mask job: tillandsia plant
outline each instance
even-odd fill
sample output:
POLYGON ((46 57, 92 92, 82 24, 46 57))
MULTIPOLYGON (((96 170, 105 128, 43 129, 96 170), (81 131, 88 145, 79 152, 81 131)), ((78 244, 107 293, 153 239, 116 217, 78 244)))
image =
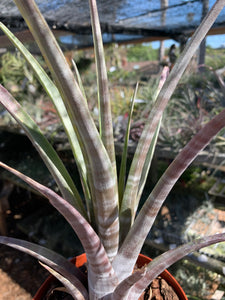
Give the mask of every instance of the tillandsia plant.
POLYGON ((124 145, 124 151, 118 177, 116 163, 108 84, 99 19, 95 0, 89 0, 96 62, 99 108, 99 127, 95 124, 90 113, 82 84, 75 65, 75 76, 68 65, 52 33, 33 0, 14 0, 17 5, 40 49, 51 72, 53 80, 52 81, 28 51, 4 25, 0 24, 1 28, 30 64, 54 104, 64 126, 79 171, 83 189, 83 199, 79 193, 76 186, 56 152, 35 123, 20 105, 3 86, 0 86, 0 102, 21 126, 39 153, 55 180, 60 190, 60 195, 0 161, 0 166, 16 175, 46 197, 55 208, 64 216, 80 239, 87 257, 87 286, 79 280, 78 271, 67 259, 41 246, 22 240, 1 236, 0 242, 33 255, 52 273, 63 283, 74 299, 138 299, 150 282, 166 268, 189 253, 214 243, 225 241, 225 234, 218 234, 202 238, 164 253, 140 270, 133 272, 135 263, 150 229, 165 199, 177 180, 198 154, 225 125, 225 109, 209 121, 189 142, 174 160, 162 176, 137 214, 137 210, 154 151, 163 112, 177 84, 193 55, 225 4, 225 0, 217 0, 188 43, 168 76, 166 67, 163 71, 154 106, 150 112, 140 139, 126 181, 126 157, 133 102, 131 100, 131 108, 124 145))

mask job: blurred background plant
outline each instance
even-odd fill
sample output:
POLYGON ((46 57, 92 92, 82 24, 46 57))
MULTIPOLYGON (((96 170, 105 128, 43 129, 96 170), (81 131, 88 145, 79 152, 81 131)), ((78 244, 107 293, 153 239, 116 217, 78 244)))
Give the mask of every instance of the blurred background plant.
MULTIPOLYGON (((219 87, 215 87, 210 81, 205 87, 194 88, 191 82, 186 82, 179 85, 174 94, 164 116, 162 129, 160 133, 160 141, 163 145, 171 147, 175 150, 177 150, 182 146, 184 146, 187 142, 212 116, 221 111, 224 106, 224 96, 219 87)), ((215 146, 219 141, 219 137, 214 137, 214 144, 211 144, 209 147, 215 146)), ((223 129, 220 134, 221 138, 224 133, 223 129)))
MULTIPOLYGON (((14 52, 8 51, 1 56, 0 63, 1 66, 0 71, 0 80, 3 85, 7 88, 18 101, 26 107, 26 109, 36 121, 39 124, 43 123, 42 129, 47 132, 48 128, 48 123, 58 124, 57 127, 60 131, 61 126, 54 107, 48 99, 48 97, 39 82, 36 78, 33 71, 29 66, 26 61, 23 57, 18 51, 14 52)), ((1 122, 1 126, 10 124, 14 126, 11 127, 17 126, 16 123, 12 117, 4 111, 2 107, 0 108, 1 122)), ((43 59, 39 55, 35 56, 45 69, 45 65, 43 59)), ((52 129, 53 131, 57 130, 53 125, 52 129)))
MULTIPOLYGON (((145 61, 151 63, 157 62, 158 50, 153 48, 151 44, 125 45, 119 46, 116 44, 106 45, 105 52, 106 60, 110 82, 110 91, 112 102, 112 112, 114 121, 115 139, 122 142, 125 133, 124 129, 126 124, 130 101, 136 82, 140 82, 136 102, 134 108, 133 120, 131 126, 131 132, 130 141, 135 143, 139 138, 142 131, 147 113, 152 107, 158 82, 158 73, 150 75, 146 71, 146 67, 137 64, 141 61, 145 61)), ((162 147, 169 147, 175 152, 187 142, 207 120, 220 111, 225 105, 224 97, 214 73, 210 69, 206 68, 204 73, 193 72, 195 73, 186 72, 176 90, 164 114, 163 122, 159 137, 159 145, 162 147)), ((33 72, 19 52, 7 52, 2 55, 0 62, 1 67, 0 72, 0 80, 4 85, 20 101, 26 103, 27 110, 29 110, 38 123, 44 122, 43 128, 52 122, 56 124, 58 120, 56 116, 54 108, 49 101, 33 72)), ((94 54, 92 49, 83 49, 85 50, 69 51, 65 54, 72 68, 71 60, 74 59, 80 71, 87 97, 89 106, 97 123, 98 121, 97 96, 96 79, 94 62, 94 54)), ((213 49, 207 46, 206 59, 206 64, 214 70, 224 66, 225 53, 225 49, 213 49)), ((224 129, 209 147, 223 147, 225 143, 224 129)), ((8 115, 1 112, 2 122, 15 124, 8 115)), ((45 64, 42 59, 37 55, 39 61, 46 70, 45 64)), ((54 125, 53 130, 61 130, 61 128, 54 125)))

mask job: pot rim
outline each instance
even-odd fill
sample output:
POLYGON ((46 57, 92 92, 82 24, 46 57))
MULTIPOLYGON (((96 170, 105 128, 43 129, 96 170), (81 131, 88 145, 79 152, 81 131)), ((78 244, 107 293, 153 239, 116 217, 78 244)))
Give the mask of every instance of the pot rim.
MULTIPOLYGON (((188 299, 182 288, 175 278, 171 275, 169 271, 165 270, 159 275, 174 289, 174 290, 179 298, 179 300, 188 300, 188 299)), ((47 291, 49 287, 50 284, 54 282, 55 278, 53 275, 50 275, 42 284, 33 298, 33 300, 41 300, 47 291)), ((77 256, 71 259, 71 262, 75 264, 75 266, 79 268, 87 262, 86 256, 86 252, 82 254, 77 256)), ((137 260, 137 266, 140 267, 150 262, 152 259, 145 255, 141 254, 139 254, 139 256, 137 260)))

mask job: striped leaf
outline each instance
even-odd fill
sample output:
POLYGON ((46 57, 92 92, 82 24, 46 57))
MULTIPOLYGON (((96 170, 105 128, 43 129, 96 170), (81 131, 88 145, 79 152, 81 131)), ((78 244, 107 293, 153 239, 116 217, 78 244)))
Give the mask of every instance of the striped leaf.
MULTIPOLYGON (((52 81, 37 61, 30 53, 20 41, 10 32, 4 24, 0 23, 0 27, 14 45, 19 50, 30 65, 37 77, 39 81, 42 85, 52 101, 54 105, 61 120, 70 143, 71 149, 73 153, 81 178, 82 184, 84 191, 84 193, 88 208, 91 206, 87 204, 90 202, 90 194, 87 182, 87 175, 86 168, 82 153, 74 130, 68 114, 64 104, 58 90, 52 81)), ((91 214, 89 210, 89 215, 91 214)))
MULTIPOLYGON (((130 205, 132 205, 131 214, 132 217, 129 221, 127 217, 124 219, 130 222, 125 225, 123 222, 122 224, 120 232, 120 240, 123 241, 127 234, 133 221, 136 214, 140 199, 145 185, 152 160, 154 154, 157 141, 160 128, 161 124, 161 117, 158 124, 149 148, 145 159, 139 184, 139 185, 136 198, 133 194, 132 202, 131 200, 130 205)), ((168 67, 164 67, 162 72, 160 78, 158 86, 156 93, 156 98, 159 93, 169 73, 169 69, 168 67)), ((122 209, 121 217, 122 221, 124 216, 123 209, 122 207, 122 209)), ((123 201, 123 205, 127 205, 124 203, 126 198, 124 198, 123 201)))
POLYGON ((87 215, 84 207, 79 193, 64 165, 58 156, 55 150, 42 133, 39 128, 29 115, 25 112, 21 106, 12 96, 5 88, 0 85, 0 102, 8 111, 12 116, 24 130, 26 134, 29 138, 37 150, 51 173, 55 180, 61 192, 65 199, 73 205, 87 218, 87 215))
POLYGON ((158 125, 168 102, 178 83, 189 62, 207 33, 216 19, 222 9, 223 9, 225 2, 224 0, 218 0, 211 9, 198 28, 186 46, 173 68, 161 90, 157 98, 154 106, 150 113, 146 124, 138 144, 131 166, 121 209, 120 222, 122 227, 126 228, 132 225, 134 218, 134 211, 135 205, 133 205, 137 195, 142 174, 148 152, 158 125))
POLYGON ((71 226, 77 235, 80 240, 86 254, 88 263, 88 270, 89 282, 93 295, 98 293, 97 297, 101 298, 106 294, 111 292, 115 287, 118 281, 113 270, 110 262, 103 246, 98 236, 90 225, 86 220, 71 204, 66 201, 60 196, 50 189, 43 185, 35 181, 14 169, 0 162, 0 166, 4 168, 20 178, 48 199, 52 205, 60 212, 71 226))
POLYGON ((69 280, 63 276, 58 272, 53 269, 47 265, 43 263, 40 262, 40 264, 56 278, 63 284, 66 289, 67 293, 71 295, 72 296, 74 300, 86 300, 89 298, 84 298, 84 295, 81 294, 77 287, 72 284, 70 280, 69 280))
POLYGON ((91 15, 92 29, 94 44, 95 55, 96 63, 96 68, 98 88, 99 110, 99 114, 100 118, 99 123, 101 137, 104 145, 108 153, 116 173, 116 168, 115 153, 114 144, 113 131, 111 111, 110 94, 109 93, 108 82, 106 66, 104 52, 103 44, 100 25, 98 13, 97 8, 96 0, 89 0, 90 11, 91 15))
POLYGON ((117 287, 113 293, 103 298, 105 300, 134 300, 138 299, 144 291, 156 277, 160 275, 163 271, 179 260, 183 258, 187 255, 204 247, 210 246, 210 245, 225 241, 225 232, 220 234, 216 234, 212 236, 207 236, 193 241, 166 252, 160 255, 150 262, 147 266, 143 266, 143 268, 134 272, 128 277, 123 280, 117 287))
MULTIPOLYGON (((146 158, 143 168, 142 174, 140 180, 136 202, 134 208, 134 212, 136 213, 137 208, 146 182, 149 171, 154 153, 158 137, 159 132, 161 125, 161 118, 157 126, 151 143, 146 158)), ((166 66, 165 66, 162 71, 159 82, 158 87, 156 93, 156 98, 159 93, 169 74, 169 68, 166 66)))
POLYGON ((146 275, 137 282, 131 290, 128 299, 130 300, 134 300, 138 299, 147 286, 152 282, 152 280, 162 273, 165 269, 170 267, 173 264, 187 255, 204 247, 210 246, 210 245, 225 241, 225 232, 220 234, 216 234, 212 236, 207 236, 202 238, 183 245, 177 248, 168 251, 164 253, 156 258, 151 262, 150 262, 146 268, 146 275))
POLYGON ((117 182, 111 162, 100 137, 80 88, 75 80, 72 72, 68 65, 64 56, 47 24, 33 0, 14 0, 18 7, 38 45, 52 74, 65 105, 70 114, 73 126, 76 133, 87 165, 87 169, 92 198, 94 202, 95 216, 99 234, 109 256, 114 257, 117 252, 118 246, 118 232, 119 228, 118 217, 118 199, 117 182))
MULTIPOLYGON (((71 263, 62 256, 50 250, 39 245, 34 244, 29 242, 13 238, 8 237, 0 236, 0 243, 16 249, 26 253, 34 257, 54 270, 59 273, 67 280, 70 282, 74 289, 78 290, 80 295, 84 299, 88 299, 88 294, 86 289, 83 285, 79 280, 80 269, 78 269, 71 263)), ((81 297, 78 299, 82 299, 81 297)))
POLYGON ((53 103, 61 120, 68 137, 73 154, 81 176, 82 182, 87 190, 87 179, 86 168, 81 150, 74 130, 72 124, 70 120, 64 104, 58 90, 55 85, 37 61, 20 41, 12 34, 6 26, 0 22, 0 28, 7 36, 16 48, 19 50, 31 67, 36 75, 39 81, 49 96, 53 103))
POLYGON ((182 174, 197 156, 217 133, 225 126, 225 109, 219 114, 217 115, 202 128, 190 141, 182 150, 164 173, 151 193, 137 216, 137 217, 125 240, 120 249, 118 254, 113 262, 113 265, 118 276, 126 276, 131 273, 138 255, 147 236, 163 203, 176 182, 182 174))
MULTIPOLYGON (((138 269, 133 272, 133 274, 129 276, 125 279, 119 284, 118 285, 113 293, 110 294, 103 298, 105 300, 123 300, 130 299, 132 298, 128 298, 128 296, 132 287, 140 280, 144 277, 146 273, 146 269, 143 267, 142 269, 138 269)), ((140 298, 135 298, 135 300, 138 299, 140 298)), ((148 286, 148 285, 149 284, 145 285, 148 286)))

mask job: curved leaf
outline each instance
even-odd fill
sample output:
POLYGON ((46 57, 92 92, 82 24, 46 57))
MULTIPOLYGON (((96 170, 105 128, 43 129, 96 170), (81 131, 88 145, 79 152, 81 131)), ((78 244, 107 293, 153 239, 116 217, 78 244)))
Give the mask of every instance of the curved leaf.
POLYGON ((58 114, 61 120, 68 137, 70 144, 77 166, 80 173, 82 182, 84 186, 85 196, 89 194, 87 183, 87 175, 86 168, 82 153, 74 130, 68 114, 59 92, 55 85, 37 61, 26 48, 8 29, 5 25, 0 22, 0 28, 7 36, 14 45, 22 54, 31 67, 45 90, 51 99, 56 108, 58 114))
POLYGON ((65 218, 71 226, 79 238, 84 249, 87 257, 88 266, 88 270, 89 284, 89 292, 98 293, 100 294, 99 298, 112 291, 115 287, 118 281, 112 268, 111 264, 103 246, 98 236, 90 225, 86 220, 71 204, 66 201, 60 196, 50 189, 43 185, 35 181, 14 169, 0 162, 0 166, 4 168, 17 176, 27 183, 36 190, 47 198, 50 202, 65 218))
POLYGON ((138 144, 130 170, 124 195, 123 202, 121 208, 120 221, 121 219, 121 226, 131 226, 135 216, 133 201, 135 201, 138 191, 139 185, 149 148, 151 144, 157 127, 162 116, 164 110, 181 77, 187 66, 191 58, 194 54, 210 28, 223 8, 225 3, 224 0, 217 0, 209 12, 195 32, 178 59, 175 64, 165 83, 160 91, 155 104, 149 115, 147 122, 145 126, 138 144))
POLYGON ((225 127, 225 109, 217 115, 202 128, 190 141, 182 150, 166 170, 149 196, 139 213, 134 223, 120 249, 118 254, 113 262, 114 268, 118 276, 125 276, 131 273, 136 261, 138 255, 140 251, 148 233, 150 230, 161 207, 169 193, 178 179, 196 157, 198 154, 223 127, 225 127), (124 270, 124 266, 126 266, 126 270, 124 270))
POLYGON ((63 276, 58 272, 53 269, 47 265, 43 263, 40 262, 41 265, 47 270, 56 278, 63 284, 66 288, 68 292, 73 298, 73 299, 78 300, 86 300, 89 298, 84 298, 84 297, 76 287, 72 284, 70 280, 69 280, 63 276))
POLYGON ((155 278, 162 273, 165 269, 170 267, 173 264, 187 255, 204 247, 221 242, 225 242, 225 232, 220 234, 216 234, 212 236, 207 236, 196 240, 178 247, 174 249, 168 251, 159 256, 149 263, 146 269, 146 275, 137 282, 131 290, 129 296, 129 300, 134 300, 138 299, 141 294, 150 283, 155 278))
POLYGON ((94 205, 95 215, 99 235, 109 256, 113 258, 116 254, 118 249, 118 233, 119 229, 118 212, 118 197, 117 182, 114 170, 111 163, 109 156, 103 144, 86 102, 70 68, 67 63, 65 58, 56 40, 36 5, 33 0, 14 0, 26 22, 40 49, 51 72, 66 107, 69 113, 83 153, 87 168, 89 184, 94 205))
POLYGON ((83 215, 87 217, 81 198, 70 176, 62 162, 54 149, 42 133, 39 128, 29 115, 25 112, 21 106, 4 87, 0 85, 0 102, 20 125, 24 130, 31 141, 41 156, 46 165, 54 178, 61 192, 67 201, 78 208, 82 213, 83 215))
POLYGON ((62 256, 58 254, 53 251, 38 245, 25 241, 13 238, 8 237, 0 236, 0 243, 11 247, 26 253, 36 258, 54 270, 69 281, 73 285, 76 290, 79 290, 79 294, 83 296, 83 299, 88 299, 88 294, 86 289, 83 285, 79 280, 78 277, 81 272, 80 270, 62 256))

